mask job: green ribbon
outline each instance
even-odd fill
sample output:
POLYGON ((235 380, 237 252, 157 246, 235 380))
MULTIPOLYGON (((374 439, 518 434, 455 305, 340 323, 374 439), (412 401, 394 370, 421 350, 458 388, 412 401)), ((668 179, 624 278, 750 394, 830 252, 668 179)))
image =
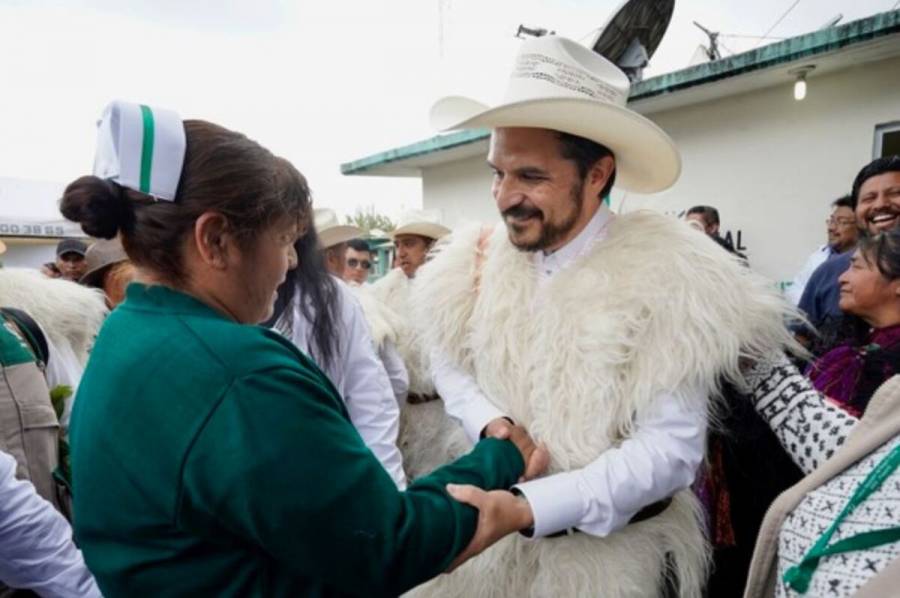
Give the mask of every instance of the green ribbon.
POLYGON ((783 576, 783 581, 800 594, 805 594, 821 559, 826 556, 847 552, 862 550, 894 542, 900 540, 900 526, 860 533, 839 541, 829 546, 829 542, 839 526, 853 511, 884 483, 887 478, 900 466, 900 445, 889 453, 861 483, 839 515, 805 556, 799 564, 788 569, 783 576))
POLYGON ((151 183, 152 162, 154 143, 155 125, 152 111, 147 105, 140 105, 143 124, 143 135, 141 161, 140 179, 139 184, 141 193, 150 193, 151 183))

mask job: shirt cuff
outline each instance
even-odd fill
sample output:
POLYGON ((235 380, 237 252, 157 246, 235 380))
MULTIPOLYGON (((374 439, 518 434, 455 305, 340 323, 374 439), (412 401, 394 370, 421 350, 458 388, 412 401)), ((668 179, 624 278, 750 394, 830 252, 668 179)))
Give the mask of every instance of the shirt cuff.
POLYGON ((532 511, 534 520, 534 531, 532 537, 537 538, 565 530, 574 527, 583 519, 585 512, 584 502, 578 487, 578 474, 574 472, 566 472, 533 480, 514 486, 528 501, 532 511))
POLYGON ((486 399, 482 397, 478 397, 468 403, 462 422, 465 433, 473 444, 478 442, 482 431, 492 420, 506 416, 503 412, 498 409, 486 399))

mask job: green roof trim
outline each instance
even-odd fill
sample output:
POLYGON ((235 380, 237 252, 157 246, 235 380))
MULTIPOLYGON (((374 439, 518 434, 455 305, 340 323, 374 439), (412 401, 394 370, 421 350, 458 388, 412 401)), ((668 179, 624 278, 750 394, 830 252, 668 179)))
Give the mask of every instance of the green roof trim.
POLYGON ((383 152, 341 165, 341 171, 343 175, 359 174, 372 167, 445 150, 464 145, 487 138, 490 133, 488 129, 470 129, 433 137, 422 141, 383 152))
POLYGON ((900 10, 878 14, 840 26, 818 31, 788 39, 710 63, 706 63, 648 79, 633 86, 629 101, 644 99, 751 72, 766 69, 829 52, 894 33, 900 32, 900 10))
MULTIPOLYGON (((720 60, 665 74, 642 81, 632 87, 629 101, 651 98, 755 71, 762 70, 808 58, 895 33, 900 33, 900 9, 878 14, 842 25, 794 37, 720 60)), ((375 167, 433 153, 476 142, 488 138, 490 132, 485 129, 475 129, 435 136, 419 142, 378 153, 341 165, 341 172, 345 175, 363 174, 375 167)))

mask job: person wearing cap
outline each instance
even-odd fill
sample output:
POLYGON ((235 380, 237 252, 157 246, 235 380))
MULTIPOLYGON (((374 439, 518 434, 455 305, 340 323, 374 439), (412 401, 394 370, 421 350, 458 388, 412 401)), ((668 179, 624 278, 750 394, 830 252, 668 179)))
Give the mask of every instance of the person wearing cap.
POLYGON ((294 245, 299 261, 279 290, 276 313, 272 319, 274 327, 292 341, 301 351, 310 356, 327 375, 342 397, 354 425, 362 438, 401 489, 407 487, 402 456, 397 446, 400 410, 389 375, 376 349, 365 313, 350 287, 340 279, 343 269, 343 255, 348 241, 362 234, 362 230, 355 226, 341 225, 333 209, 315 209, 314 214, 314 227, 294 245))
POLYGON ((134 267, 130 262, 119 240, 115 239, 102 239, 94 242, 86 253, 87 270, 79 281, 82 285, 103 290, 107 305, 111 310, 124 300, 126 286, 135 278, 134 267))
POLYGON ((87 564, 106 598, 141 596, 396 596, 468 558, 502 535, 529 525, 527 513, 503 493, 486 497, 484 507, 504 513, 497 525, 476 535, 478 511, 453 499, 456 485, 471 483, 492 491, 539 472, 549 459, 519 427, 508 441, 485 439, 467 456, 400 491, 353 426, 340 395, 324 373, 292 343, 270 328, 256 325, 272 316, 278 288, 297 261, 294 243, 312 224, 307 181, 292 165, 241 134, 202 120, 182 121, 175 112, 115 101, 101 117, 95 174, 72 181, 64 192, 60 210, 91 236, 110 239, 118 235, 140 278, 127 288, 126 299, 108 316, 93 348, 73 412, 71 432, 75 536, 87 564))
POLYGON ((87 269, 85 257, 88 248, 85 243, 77 239, 63 239, 57 244, 56 253, 56 265, 60 272, 63 278, 76 282, 83 276, 87 269))
MULTIPOLYGON (((493 172, 492 194, 503 222, 494 227, 461 229, 418 271, 410 304, 424 344, 431 349, 431 373, 449 414, 460 421, 470 441, 507 434, 512 424, 523 425, 553 458, 548 476, 516 484, 509 492, 532 511, 534 527, 503 540, 459 569, 416 590, 413 596, 595 596, 642 597, 666 595, 701 596, 710 558, 697 499, 689 488, 703 459, 708 415, 721 380, 741 379, 739 360, 794 345, 782 322, 791 309, 771 283, 745 269, 715 243, 678 220, 649 210, 615 216, 606 201, 613 186, 644 195, 668 189, 677 181, 682 166, 675 143, 660 128, 626 106, 630 85, 627 76, 604 57, 566 38, 547 36, 523 41, 503 101, 493 107, 462 97, 444 98, 431 109, 432 123, 441 130, 491 128, 487 162, 493 172)), ((486 495, 474 486, 463 491, 476 502, 486 495)), ((482 510, 482 521, 488 526, 492 514, 482 510)))

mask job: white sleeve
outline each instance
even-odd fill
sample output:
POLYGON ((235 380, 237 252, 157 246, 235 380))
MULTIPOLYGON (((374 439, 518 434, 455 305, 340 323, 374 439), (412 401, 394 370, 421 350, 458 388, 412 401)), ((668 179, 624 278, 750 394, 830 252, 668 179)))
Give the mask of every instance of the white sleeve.
POLYGON ((48 345, 49 357, 45 373, 49 390, 61 385, 71 386, 72 394, 65 400, 65 407, 60 422, 61 426, 64 431, 68 429, 71 412, 74 401, 83 372, 83 368, 70 343, 64 339, 59 339, 54 342, 49 336, 44 334, 48 345))
POLYGON ((810 255, 799 272, 795 276, 785 293, 786 298, 794 305, 798 305, 804 290, 813 272, 829 257, 830 253, 827 246, 823 246, 810 255))
POLYGON ((361 307, 356 299, 348 289, 339 283, 341 290, 341 366, 343 370, 343 396, 350 418, 363 440, 383 465, 401 490, 406 488, 406 481, 401 454, 397 446, 400 411, 389 378, 378 356, 361 307))
POLYGON ((534 515, 534 538, 572 528, 597 536, 605 536, 622 528, 643 508, 673 495, 693 482, 704 455, 707 417, 702 402, 695 397, 685 400, 668 393, 663 393, 657 397, 654 410, 637 421, 634 434, 615 448, 609 449, 584 468, 557 474, 523 483, 516 486, 529 502, 534 515))
POLYGON ((14 588, 29 589, 44 597, 100 597, 100 592, 79 551, 72 541, 71 529, 67 521, 45 500, 38 495, 31 484, 13 477, 17 462, 9 455, 0 451, 0 581, 14 588))
POLYGON ((445 409, 449 415, 460 422, 471 442, 475 443, 479 441, 481 432, 490 421, 506 415, 490 402, 480 389, 473 377, 455 367, 441 351, 434 349, 430 352, 432 381, 437 392, 444 402, 445 409))
POLYGON ((402 358, 393 342, 386 339, 383 344, 379 352, 379 356, 383 364, 389 379, 394 395, 399 405, 406 402, 409 388, 409 376, 402 358))

